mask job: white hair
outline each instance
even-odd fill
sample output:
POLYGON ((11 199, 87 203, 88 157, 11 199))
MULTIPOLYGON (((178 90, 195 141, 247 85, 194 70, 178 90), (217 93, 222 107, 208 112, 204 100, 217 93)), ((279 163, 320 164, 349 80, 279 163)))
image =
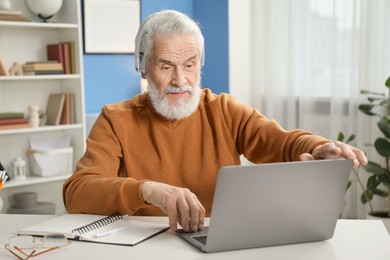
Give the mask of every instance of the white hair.
POLYGON ((194 20, 182 13, 172 10, 164 10, 153 14, 147 18, 139 30, 136 39, 140 37, 142 38, 134 43, 140 45, 135 47, 142 59, 144 59, 144 72, 146 72, 147 64, 153 47, 154 39, 157 38, 166 39, 178 34, 193 35, 196 39, 198 46, 198 54, 200 62, 204 60, 204 38, 198 25, 194 20))

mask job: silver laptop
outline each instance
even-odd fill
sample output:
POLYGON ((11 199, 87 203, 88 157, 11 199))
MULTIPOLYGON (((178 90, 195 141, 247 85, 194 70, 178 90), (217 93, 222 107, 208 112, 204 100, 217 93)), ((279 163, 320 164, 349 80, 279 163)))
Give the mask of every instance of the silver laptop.
POLYGON ((337 220, 342 209, 344 196, 353 162, 344 158, 334 160, 324 160, 263 164, 244 166, 235 166, 221 167, 218 176, 209 226, 198 232, 187 233, 182 230, 176 232, 184 239, 204 252, 213 252, 299 243, 319 241, 329 239, 333 236, 337 220))

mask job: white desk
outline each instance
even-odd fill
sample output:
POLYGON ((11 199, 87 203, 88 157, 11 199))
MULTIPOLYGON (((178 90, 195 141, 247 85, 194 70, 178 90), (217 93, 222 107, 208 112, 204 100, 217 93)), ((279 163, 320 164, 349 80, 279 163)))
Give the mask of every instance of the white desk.
MULTIPOLYGON (((373 220, 339 220, 333 238, 329 240, 320 242, 291 245, 232 251, 206 254, 199 251, 170 231, 164 233, 143 242, 133 247, 107 245, 73 241, 70 246, 49 252, 31 259, 53 259, 57 260, 66 259, 138 259, 184 259, 188 260, 195 259, 219 259, 223 260, 236 259, 254 259, 277 260, 281 259, 318 260, 390 260, 390 237, 381 221, 373 220)), ((11 235, 16 233, 21 228, 38 223, 53 217, 48 215, 18 215, 0 214, 0 228, 1 226, 0 239, 0 259, 15 259, 3 246, 11 235)), ((157 218, 157 221, 167 222, 167 218, 157 218)))

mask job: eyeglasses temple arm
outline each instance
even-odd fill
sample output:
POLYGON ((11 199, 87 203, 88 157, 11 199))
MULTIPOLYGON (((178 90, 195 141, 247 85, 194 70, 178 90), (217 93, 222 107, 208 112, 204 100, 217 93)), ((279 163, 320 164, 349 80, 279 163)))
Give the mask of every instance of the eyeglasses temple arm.
POLYGON ((23 258, 22 258, 18 255, 8 248, 6 247, 7 250, 20 260, 23 260, 23 258))
POLYGON ((60 248, 60 246, 55 246, 57 247, 53 247, 43 251, 39 252, 40 253, 30 255, 29 257, 34 257, 42 254, 53 250, 56 249, 60 248))

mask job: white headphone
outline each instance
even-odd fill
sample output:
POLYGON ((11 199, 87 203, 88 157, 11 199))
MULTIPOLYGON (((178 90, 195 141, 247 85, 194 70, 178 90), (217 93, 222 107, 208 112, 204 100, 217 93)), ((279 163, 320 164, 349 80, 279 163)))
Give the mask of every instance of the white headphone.
MULTIPOLYGON (((136 36, 135 41, 135 68, 137 72, 140 72, 145 73, 146 71, 146 60, 144 57, 144 53, 139 50, 141 42, 146 30, 145 25, 155 14, 154 14, 150 16, 141 24, 141 25, 136 36)), ((201 65, 204 66, 205 60, 205 54, 204 45, 201 60, 201 65)))

